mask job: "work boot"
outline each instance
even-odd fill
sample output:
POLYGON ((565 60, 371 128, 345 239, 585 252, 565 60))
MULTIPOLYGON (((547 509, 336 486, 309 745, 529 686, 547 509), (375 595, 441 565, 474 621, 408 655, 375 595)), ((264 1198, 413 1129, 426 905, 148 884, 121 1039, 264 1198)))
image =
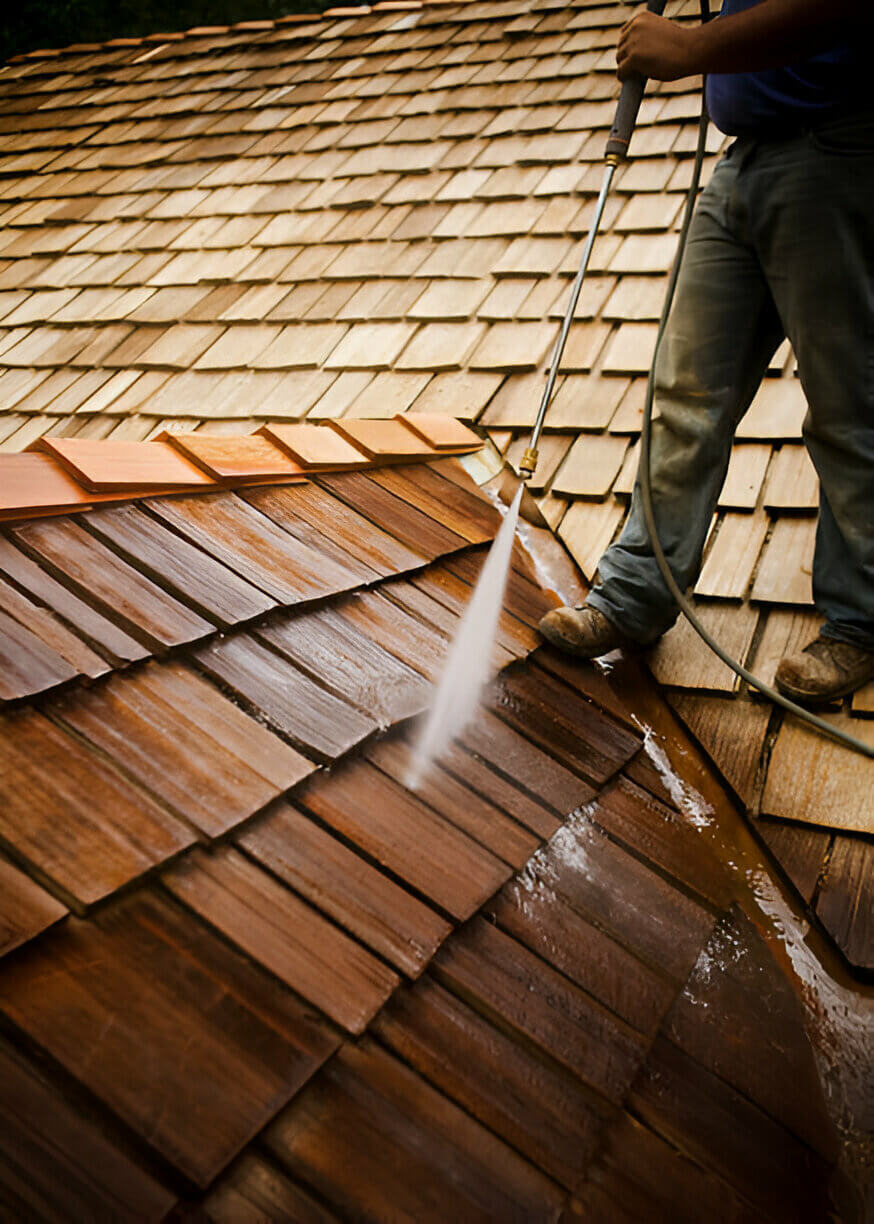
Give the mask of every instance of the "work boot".
POLYGON ((596 658, 605 655, 618 648, 634 644, 600 611, 588 605, 576 608, 562 607, 550 611, 539 621, 539 631, 546 640, 561 650, 586 659, 596 658))
POLYGON ((782 660, 777 669, 775 678, 777 689, 786 696, 802 704, 818 704, 846 696, 874 677, 874 650, 860 648, 850 643, 820 636, 803 650, 782 660))

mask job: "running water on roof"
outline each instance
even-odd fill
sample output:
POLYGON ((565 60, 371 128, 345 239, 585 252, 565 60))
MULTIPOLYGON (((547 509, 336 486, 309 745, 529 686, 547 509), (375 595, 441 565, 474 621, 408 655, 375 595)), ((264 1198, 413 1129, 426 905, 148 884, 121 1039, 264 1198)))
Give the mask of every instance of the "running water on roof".
POLYGON ((416 790, 429 767, 445 752, 453 739, 461 733, 474 714, 483 688, 490 675, 491 657, 506 586, 523 488, 521 484, 490 550, 453 642, 425 724, 415 749, 406 784, 411 789, 416 790))

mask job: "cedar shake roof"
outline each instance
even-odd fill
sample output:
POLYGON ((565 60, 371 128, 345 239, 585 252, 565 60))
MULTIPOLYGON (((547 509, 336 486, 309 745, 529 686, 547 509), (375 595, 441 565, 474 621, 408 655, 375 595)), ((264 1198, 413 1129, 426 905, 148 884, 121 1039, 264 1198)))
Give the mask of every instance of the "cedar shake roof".
MULTIPOLYGON (((174 433, 240 436, 272 422, 329 421, 354 434, 356 419, 419 413, 475 422, 510 464, 520 459, 601 179, 604 142, 616 95, 613 51, 627 5, 502 0, 492 3, 393 5, 54 51, 28 55, 0 70, 0 448, 12 451, 79 440, 142 441, 174 433)), ((571 333, 532 485, 548 520, 588 578, 623 519, 633 482, 645 381, 695 143, 696 81, 649 87, 627 165, 619 173, 571 333)), ((682 622, 652 654, 652 671, 851 961, 872 968, 874 950, 856 915, 871 910, 874 869, 867 761, 809 735, 780 713, 760 706, 682 622)), ((704 617, 733 655, 770 682, 780 654, 816 634, 810 582, 818 490, 800 433, 806 406, 790 349, 784 344, 740 428, 695 592, 704 617)), ((871 685, 827 715, 866 739, 874 701, 871 685)), ((235 456, 210 469, 210 443, 186 441, 179 452, 213 477, 233 476, 235 456)), ((706 177, 725 141, 711 128, 706 177)), ((688 0, 667 11, 695 19, 698 8, 688 0)), ((57 500, 69 488, 55 471, 57 500)))
MULTIPOLYGON (((414 794, 405 784, 413 733, 500 518, 490 502, 452 457, 313 476, 304 482, 165 496, 25 521, 5 532, 0 550, 18 692, 0 714, 0 1016, 0 1206, 15 1218, 257 1219, 557 1220, 569 1212, 603 1218, 603 1203, 655 1203, 665 1219, 698 1220, 703 1202, 729 1220, 822 1218, 837 1151, 797 993, 777 963, 773 930, 744 913, 735 865, 720 857, 656 770, 642 728, 690 766, 684 775, 721 830, 745 836, 736 814, 641 672, 626 664, 613 682, 539 644, 536 621, 555 602, 517 541, 492 661, 497 674, 475 719, 414 794)), ((734 852, 765 868, 751 842, 734 852)))
MULTIPOLYGON (((650 661, 659 685, 631 658, 600 672, 541 645, 536 622, 561 591, 578 600, 627 503, 645 370, 689 161, 696 100, 685 83, 649 94, 580 306, 533 485, 553 534, 522 526, 492 658, 494 678, 475 719, 415 794, 404 786, 411 740, 500 519, 481 486, 521 453, 588 219, 616 89, 611 57, 625 6, 515 2, 426 5, 396 0, 373 8, 37 53, 0 70, 0 789, 0 1208, 25 1219, 561 1220, 823 1220, 839 1143, 813 1053, 827 1047, 866 1084, 871 1068, 828 1027, 837 996, 857 1038, 872 1029, 865 975, 873 965, 868 764, 795 728, 733 687, 679 627, 650 661)), ((787 352, 743 425, 697 595, 725 639, 764 667, 805 625, 804 549, 815 501, 800 453, 798 384, 787 352)), ((865 694, 839 716, 864 735, 865 694)), ((866 1124, 850 1087, 842 1126, 866 1124)))

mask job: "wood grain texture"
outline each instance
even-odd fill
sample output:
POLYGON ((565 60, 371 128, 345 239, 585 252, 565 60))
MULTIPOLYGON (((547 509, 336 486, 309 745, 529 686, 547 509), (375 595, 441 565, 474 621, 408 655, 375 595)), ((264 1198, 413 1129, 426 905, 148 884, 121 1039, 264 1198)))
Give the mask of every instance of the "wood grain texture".
POLYGON ((221 494, 148 501, 147 505, 154 514, 192 542, 281 603, 291 605, 352 589, 357 583, 355 576, 336 562, 306 546, 267 517, 233 494, 221 494))
POLYGON ((60 1093, 47 1078, 4 1042, 0 1049, 0 1201, 9 1219, 44 1221, 48 1224, 67 1224, 70 1220, 131 1219, 157 1224, 172 1209, 177 1197, 135 1162, 120 1146, 60 1093))
POLYGON ((816 905, 817 913, 850 962, 855 966, 870 971, 874 966, 874 849, 870 841, 861 838, 839 835, 835 840, 816 905))
POLYGON ((199 640, 214 630, 212 624, 180 602, 124 561, 80 525, 68 518, 32 523, 14 530, 15 539, 43 561, 53 573, 72 586, 76 593, 153 651, 160 651, 199 640))
POLYGON ((210 555, 158 522, 134 504, 105 509, 87 514, 82 520, 89 530, 108 543, 145 574, 220 626, 230 626, 260 615, 276 606, 275 601, 210 555))
POLYGON ((355 706, 382 726, 390 726, 402 719, 422 712, 429 702, 431 690, 425 679, 342 618, 332 606, 312 613, 285 614, 260 629, 257 636, 321 684, 325 689, 355 706))
POLYGON ((106 673, 109 669, 107 662, 92 650, 79 635, 70 630, 52 611, 33 602, 12 585, 0 578, 0 611, 26 628, 41 641, 47 649, 54 652, 78 673, 93 680, 106 673))
POLYGON ((312 772, 314 765, 242 712, 206 682, 177 666, 169 683, 163 681, 157 664, 142 675, 113 677, 105 686, 56 700, 51 712, 103 752, 134 779, 207 836, 216 837, 257 812, 280 793, 312 772), (269 758, 272 781, 262 776, 252 762, 252 758, 269 758))
POLYGON ((0 720, 0 838, 83 905, 95 902, 185 847, 195 839, 192 832, 87 749, 34 710, 3 716, 0 720))
MULTIPOLYGON (((770 759, 761 806, 762 813, 842 831, 874 834, 874 817, 870 802, 871 769, 868 760, 787 715, 778 734, 770 759)), ((843 713, 825 715, 828 722, 874 746, 874 726, 867 720, 852 718, 843 713)))
POLYGON ((31 696, 72 680, 79 674, 76 668, 19 621, 0 611, 0 701, 11 701, 31 696))
POLYGON ((826 865, 827 855, 833 843, 834 835, 828 831, 808 826, 763 818, 755 821, 755 828, 772 851, 780 865, 806 902, 811 902, 826 865))
POLYGON ((731 894, 729 880, 720 861, 703 842, 698 832, 670 802, 663 802, 628 776, 626 771, 613 785, 601 792, 590 811, 592 819, 609 833, 611 837, 680 881, 688 891, 716 907, 725 908, 730 904, 731 894))
POLYGON ((387 966, 281 883, 233 849, 223 847, 212 854, 195 849, 162 876, 164 885, 176 896, 254 960, 346 1030, 360 1035, 400 980, 387 966))
POLYGON ((698 1224, 703 1216, 715 1224, 772 1224, 771 1217, 758 1210, 723 1180, 690 1159, 652 1131, 624 1113, 603 1131, 604 1144, 597 1164, 590 1169, 586 1182, 577 1192, 576 1214, 611 1224, 638 1224, 642 1219, 651 1224, 698 1224))
POLYGON ((686 978, 714 924, 711 910, 691 899, 608 837, 587 815, 575 814, 533 859, 520 879, 523 887, 551 889, 581 915, 591 921, 644 962, 679 983, 686 978))
MULTIPOLYGON (((729 693, 735 691, 739 684, 738 678, 708 647, 685 619, 681 618, 656 645, 649 659, 653 674, 659 683, 680 688, 729 693)), ((758 619, 758 612, 747 604, 701 604, 695 609, 704 626, 733 658, 745 661, 752 642, 758 619)))
POLYGON ((239 695, 258 717, 292 740, 295 745, 319 760, 329 762, 342 755, 376 730, 376 722, 319 686, 285 659, 248 634, 239 634, 197 652, 196 657, 199 664, 207 673, 239 695))
POLYGON ((136 442, 73 438, 44 438, 39 445, 45 449, 88 489, 94 493, 124 491, 146 492, 153 489, 214 487, 214 481, 166 442, 136 442))
POLYGON ((764 549, 750 596, 751 600, 769 603, 812 606, 811 578, 816 529, 816 520, 809 518, 781 517, 775 522, 772 533, 764 549))
POLYGON ((771 710, 764 704, 736 698, 730 699, 682 692, 671 694, 669 700, 676 712, 705 750, 746 807, 751 810, 756 806, 758 776, 771 710))
POLYGON ((602 785, 638 751, 641 741, 640 736, 614 721, 556 677, 545 671, 535 675, 528 672, 516 671, 502 674, 496 682, 491 707, 499 716, 551 754, 561 764, 597 785, 602 785))
POLYGON ((0 981, 0 1010, 45 1049, 141 1137, 195 1184, 205 1187, 292 1096, 337 1046, 337 1036, 281 986, 168 900, 144 892, 114 905, 93 922, 71 921, 7 965, 0 981))
POLYGON ((498 1219, 510 1224, 557 1220, 563 1197, 554 1184, 483 1126, 368 1038, 356 1046, 346 1045, 325 1070, 266 1133, 266 1142, 274 1158, 318 1191, 344 1219, 350 1215, 373 1220, 404 1219, 434 1224, 453 1217, 469 1224, 489 1224, 498 1219), (394 1171, 390 1178, 385 1175, 386 1165, 394 1171))
POLYGON ((368 461, 364 453, 336 431, 308 423, 282 424, 271 423, 262 427, 260 431, 285 451, 298 463, 310 470, 354 468, 366 465, 368 461))
POLYGON ((719 498, 719 509, 752 511, 756 506, 771 456, 772 450, 771 446, 753 443, 732 446, 728 470, 719 498))
POLYGON ((541 1169, 567 1187, 576 1185, 593 1155, 605 1112, 593 1095, 585 1091, 573 1075, 507 1034, 428 976, 412 988, 400 990, 374 1023, 375 1035, 418 1073, 541 1169))
POLYGON ((458 920, 468 918, 512 873, 508 866, 453 825, 449 824, 415 795, 363 760, 356 761, 326 778, 313 781, 298 798, 301 804, 335 831, 458 920))
POLYGON ((68 911, 61 903, 11 863, 4 857, 0 857, 0 957, 4 956, 42 932, 65 916, 68 911))
POLYGON ((418 977, 450 930, 448 922, 296 808, 284 803, 237 837, 239 845, 302 896, 410 977, 418 977))
POLYGON ((264 1157, 249 1149, 214 1186, 204 1200, 202 1209, 211 1224, 262 1224, 266 1220, 287 1220, 299 1224, 340 1224, 338 1217, 312 1197, 309 1192, 264 1157))
POLYGON ((336 602, 333 607, 341 617, 408 666, 431 680, 435 680, 442 673, 447 649, 445 636, 431 624, 427 624, 403 608, 397 601, 397 591, 407 590, 409 584, 397 584, 385 583, 378 591, 362 592, 349 599, 336 602))
POLYGON ((482 1010, 499 1017, 502 1026, 510 1026, 611 1102, 618 1103, 625 1094, 646 1052, 646 1043, 637 1033, 561 974, 503 932, 478 918, 444 946, 435 959, 436 978, 482 1010))
POLYGON ((248 502, 287 530, 300 535, 301 528, 307 525, 319 534, 325 548, 330 542, 345 554, 365 564, 370 571, 384 577, 420 568, 424 563, 424 557, 378 527, 341 500, 312 482, 304 486, 289 486, 246 492, 244 496, 248 502))
POLYGON ((512 880, 489 905, 489 914, 502 930, 513 937, 642 1034, 652 1037, 671 1004, 676 989, 670 979, 645 965, 614 939, 579 913, 551 887, 546 877, 526 872, 522 881, 512 880))
POLYGON ((118 666, 147 657, 149 651, 140 643, 74 593, 13 544, 10 539, 0 534, 0 572, 26 591, 28 595, 51 610, 65 623, 81 635, 84 640, 114 665, 118 666))
POLYGON ((704 565, 695 587, 695 595, 731 599, 742 599, 746 593, 762 546, 771 522, 764 511, 752 514, 728 513, 722 517, 716 537, 709 549, 704 565))
POLYGON ((426 464, 414 467, 390 467, 373 469, 368 475, 371 480, 438 521, 472 544, 484 543, 493 539, 500 525, 501 519, 496 509, 433 470, 426 464))
MULTIPOLYGON (((519 825, 491 802, 439 767, 433 767, 426 771, 415 793, 445 819, 459 828, 513 867, 520 869, 540 844, 540 839, 519 825)), ((367 759, 402 786, 408 777, 414 759, 410 743, 393 737, 379 741, 367 751, 367 759)))
POLYGON ((540 747, 490 711, 482 708, 458 739, 460 745, 542 804, 549 805, 561 818, 591 800, 596 792, 595 788, 550 755, 548 748, 540 747))
POLYGON ((429 561, 465 546, 467 541, 435 519, 407 503, 362 473, 353 472, 334 476, 322 475, 317 478, 317 483, 333 495, 344 501, 353 509, 429 561))

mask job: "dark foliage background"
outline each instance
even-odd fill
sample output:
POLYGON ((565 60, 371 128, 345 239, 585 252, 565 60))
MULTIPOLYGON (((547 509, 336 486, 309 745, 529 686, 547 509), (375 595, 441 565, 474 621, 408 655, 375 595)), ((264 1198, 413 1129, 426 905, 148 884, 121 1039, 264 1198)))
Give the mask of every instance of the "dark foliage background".
POLYGON ((59 48, 76 42, 96 42, 113 38, 183 30, 197 25, 224 25, 247 20, 272 19, 298 12, 315 12, 335 5, 342 0, 3 0, 0 18, 0 63, 14 55, 42 48, 59 48))

